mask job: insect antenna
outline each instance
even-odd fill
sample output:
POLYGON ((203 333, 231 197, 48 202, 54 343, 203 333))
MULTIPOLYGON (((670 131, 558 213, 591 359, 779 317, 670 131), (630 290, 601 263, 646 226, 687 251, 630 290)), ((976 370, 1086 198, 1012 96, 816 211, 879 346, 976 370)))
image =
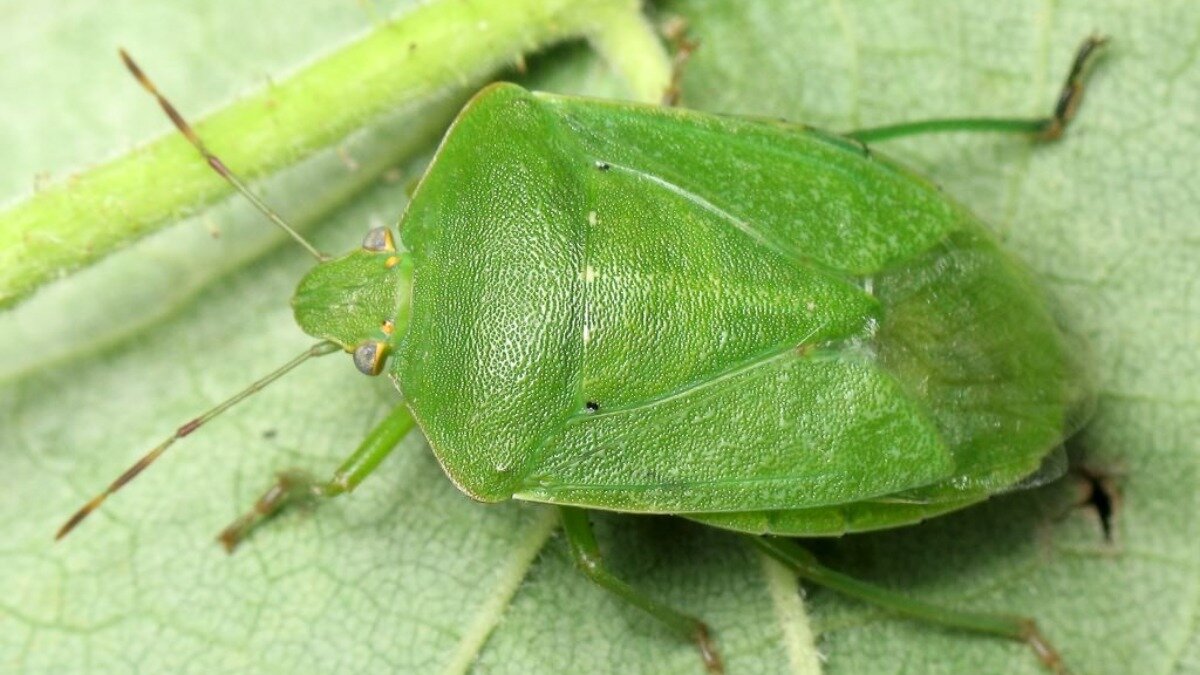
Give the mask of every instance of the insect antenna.
POLYGON ((157 100, 160 106, 175 126, 182 134, 202 155, 210 167, 246 198, 273 223, 285 231, 319 261, 329 260, 329 256, 319 251, 262 200, 205 145, 190 125, 164 95, 160 93, 156 86, 124 49, 120 49, 119 53, 123 63, 143 88, 157 100))
POLYGON ((190 434, 206 423, 230 408, 273 382, 311 358, 328 354, 340 350, 340 346, 328 341, 324 341, 314 345, 279 368, 253 383, 241 391, 179 427, 173 434, 132 465, 109 485, 105 490, 98 494, 72 515, 56 533, 55 540, 61 539, 69 533, 110 496, 122 488, 162 455, 170 447, 178 440, 190 434))

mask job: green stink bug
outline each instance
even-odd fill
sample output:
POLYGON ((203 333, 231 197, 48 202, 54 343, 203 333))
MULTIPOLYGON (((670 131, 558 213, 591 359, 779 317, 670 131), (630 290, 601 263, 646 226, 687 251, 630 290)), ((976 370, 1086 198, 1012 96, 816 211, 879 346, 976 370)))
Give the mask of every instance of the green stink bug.
MULTIPOLYGON (((584 509, 671 514, 754 535, 817 536, 898 526, 965 506, 1029 479, 1073 426, 1080 393, 1059 330, 1027 273, 1001 252, 976 219, 922 180, 869 149, 863 141, 928 131, 974 128, 1059 134, 1080 100, 1083 70, 1099 39, 1083 46, 1054 117, 1044 120, 942 120, 837 136, 799 126, 527 92, 511 85, 495 85, 479 93, 458 116, 402 219, 400 246, 389 230, 373 230, 355 252, 322 262, 300 282, 293 303, 299 325, 322 342, 237 396, 183 426, 68 520, 61 537, 184 435, 310 357, 345 350, 364 374, 389 373, 404 399, 327 484, 283 481, 264 496, 257 510, 222 534, 230 548, 291 493, 311 489, 330 496, 355 487, 414 425, 419 425, 447 474, 462 491, 483 502, 515 498, 558 505, 575 558, 588 577, 696 641, 711 671, 721 667, 705 624, 647 598, 604 570, 584 509), (706 141, 702 157, 691 151, 696 138, 706 141)), ((807 578, 910 614, 1028 641, 1051 667, 1059 658, 1027 621, 931 609, 827 571, 788 540, 755 536, 754 543, 807 578)), ((217 171, 251 195, 160 95, 160 104, 217 171)), ((156 97, 150 82, 127 57, 126 64, 156 97)))

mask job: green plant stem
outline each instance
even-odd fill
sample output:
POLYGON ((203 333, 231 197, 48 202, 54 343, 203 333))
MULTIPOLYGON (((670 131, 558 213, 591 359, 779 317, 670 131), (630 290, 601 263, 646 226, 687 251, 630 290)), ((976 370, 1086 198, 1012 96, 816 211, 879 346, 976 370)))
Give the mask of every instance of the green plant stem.
MULTIPOLYGON (((194 126, 209 146, 235 171, 248 178, 269 174, 333 145, 357 129, 398 110, 418 112, 461 91, 529 51, 564 39, 584 37, 603 47, 638 99, 656 101, 669 80, 669 60, 642 17, 638 3, 630 0, 512 0, 502 3, 467 3, 445 0, 431 3, 379 27, 272 86, 213 113, 194 126)), ((111 252, 230 193, 230 187, 214 174, 178 134, 170 133, 120 157, 67 178, 0 213, 0 308, 13 305, 43 284, 97 260, 111 252)), ((113 68, 120 67, 114 50, 113 68)), ((155 64, 145 64, 152 76, 155 64)))

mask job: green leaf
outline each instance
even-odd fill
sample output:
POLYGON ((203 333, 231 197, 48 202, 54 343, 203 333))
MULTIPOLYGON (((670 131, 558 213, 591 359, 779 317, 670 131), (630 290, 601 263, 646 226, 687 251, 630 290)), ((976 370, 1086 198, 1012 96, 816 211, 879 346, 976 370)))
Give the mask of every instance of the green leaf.
MULTIPOLYGON (((0 319, 0 452, 5 462, 0 505, 0 663, 5 669, 44 672, 99 671, 702 672, 695 650, 575 573, 550 513, 534 505, 475 505, 452 488, 418 436, 408 439, 354 495, 279 517, 228 558, 211 539, 286 467, 327 475, 397 398, 386 381, 364 379, 345 358, 318 360, 184 442, 65 541, 50 543, 61 519, 174 427, 307 346, 292 320, 287 298, 310 261, 239 202, 214 208, 48 288, 0 319)), ((1019 138, 961 135, 899 141, 877 147, 928 174, 980 215, 1045 278, 1068 324, 1089 341, 1099 399, 1097 415, 1072 452, 1092 469, 1111 472, 1120 490, 1113 544, 1105 544, 1093 509, 1075 508, 1078 484, 1071 479, 902 530, 815 544, 813 549, 832 566, 916 597, 961 607, 1034 615, 1077 673, 1196 672, 1200 667, 1200 416, 1195 165, 1198 5, 1180 0, 1147 5, 1130 0, 988 3, 958 1, 741 3, 732 0, 674 0, 657 11, 686 15, 700 44, 684 80, 684 103, 701 109, 804 120, 839 130, 939 115, 1042 114, 1049 109, 1076 44, 1094 29, 1113 35, 1076 124, 1059 144, 1037 147, 1019 138)), ((129 84, 111 53, 120 42, 134 51, 185 111, 210 109, 372 26, 371 5, 320 0, 289 4, 286 16, 265 0, 208 5, 125 1, 100 7, 27 5, 9 10, 21 36, 0 43, 2 71, 0 195, 17 195, 42 171, 62 176, 167 128, 155 106, 129 84)), ((614 569, 638 587, 704 618, 713 626, 730 672, 815 672, 809 625, 831 673, 1044 672, 1026 647, 896 619, 821 589, 808 589, 805 615, 793 580, 734 536, 670 518, 599 517, 598 537, 614 569)), ((394 222, 419 163, 364 179, 332 152, 265 185, 266 197, 289 215, 320 224, 310 231, 323 250, 348 250, 371 224, 394 222)), ((627 96, 602 63, 580 49, 559 49, 533 64, 538 87, 627 96)), ((371 146, 405 132, 392 127, 347 144, 344 155, 366 164, 371 146)))

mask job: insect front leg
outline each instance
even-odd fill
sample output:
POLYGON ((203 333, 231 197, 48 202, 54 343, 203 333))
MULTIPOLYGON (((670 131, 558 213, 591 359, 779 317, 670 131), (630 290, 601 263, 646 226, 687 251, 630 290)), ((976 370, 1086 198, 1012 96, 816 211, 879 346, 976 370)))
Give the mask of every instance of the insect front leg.
POLYGON ((922 134, 965 131, 1029 134, 1044 142, 1059 138, 1076 113, 1083 99, 1086 78, 1091 65, 1108 38, 1101 36, 1090 36, 1083 41, 1076 54, 1052 114, 1044 118, 971 117, 922 120, 853 131, 844 136, 866 143, 922 134))
POLYGON ((1026 642, 1049 670, 1061 675, 1067 672, 1061 657, 1040 632, 1032 619, 1014 616, 956 610, 925 603, 834 571, 820 564, 813 555, 790 540, 774 537, 749 537, 755 546, 793 570, 801 578, 905 616, 953 628, 986 634, 1026 642))
POLYGON ((378 466, 413 427, 414 421, 406 405, 399 405, 368 434, 352 455, 343 462, 329 481, 322 483, 314 481, 302 472, 290 471, 280 473, 276 482, 258 499, 253 507, 223 530, 217 538, 229 553, 257 526, 289 504, 305 498, 318 497, 332 497, 351 491, 378 467, 378 466))
POLYGON ((706 668, 711 673, 723 673, 723 665, 705 623, 648 597, 611 573, 605 566, 586 511, 578 508, 560 507, 562 522, 569 543, 572 556, 577 566, 588 578, 610 592, 651 615, 684 638, 697 644, 706 668))

